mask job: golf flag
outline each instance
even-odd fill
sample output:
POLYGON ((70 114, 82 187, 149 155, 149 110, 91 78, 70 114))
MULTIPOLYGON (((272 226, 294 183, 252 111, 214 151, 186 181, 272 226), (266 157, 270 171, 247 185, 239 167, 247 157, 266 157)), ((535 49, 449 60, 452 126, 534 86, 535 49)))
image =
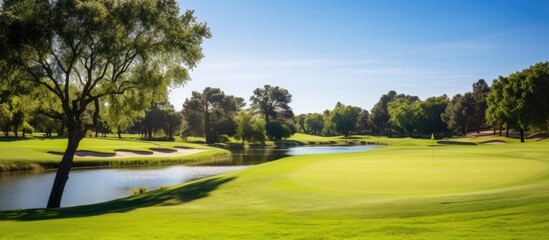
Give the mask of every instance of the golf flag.
POLYGON ((434 135, 434 133, 432 133, 431 138, 431 140, 435 140, 434 135))

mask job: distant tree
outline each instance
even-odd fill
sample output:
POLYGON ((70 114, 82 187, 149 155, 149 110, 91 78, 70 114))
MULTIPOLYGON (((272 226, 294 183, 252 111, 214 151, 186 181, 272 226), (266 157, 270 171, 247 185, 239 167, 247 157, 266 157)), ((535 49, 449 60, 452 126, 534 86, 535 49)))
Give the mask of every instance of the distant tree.
POLYGON ((507 110, 506 115, 511 119, 516 120, 516 126, 519 127, 521 143, 525 141, 525 136, 524 132, 529 129, 536 128, 546 128, 549 117, 549 94, 546 93, 549 88, 549 62, 543 62, 533 65, 528 68, 510 75, 503 89, 503 101, 507 103, 512 103, 514 107, 507 110))
POLYGON ((382 95, 379 100, 374 106, 370 112, 369 118, 373 131, 377 135, 382 135, 385 131, 390 137, 391 133, 391 124, 389 120, 390 118, 388 111, 388 104, 396 99, 401 98, 407 99, 410 102, 415 102, 420 99, 416 96, 407 95, 403 94, 399 94, 395 91, 391 90, 386 94, 382 95))
POLYGON ((131 1, 104 0, 100 1, 71 1, 67 0, 37 1, 3 0, 0 18, 0 59, 24 71, 27 79, 48 89, 60 100, 62 111, 56 113, 65 124, 68 131, 68 141, 67 148, 59 166, 47 207, 59 208, 62 195, 73 161, 74 155, 80 142, 97 123, 100 109, 96 108, 98 100, 109 95, 121 94, 130 89, 137 89, 141 91, 179 85, 189 78, 187 69, 195 66, 202 57, 201 42, 211 35, 205 23, 197 23, 191 10, 180 16, 176 0, 157 1, 153 0, 131 1), (87 110, 92 110, 92 119, 86 119, 87 110), (72 94, 69 86, 76 86, 76 94, 72 94), (150 74, 144 74, 154 72, 156 77, 149 79, 150 74))
POLYGON ((250 97, 251 107, 256 110, 256 113, 262 115, 266 122, 275 119, 282 120, 286 120, 291 118, 295 115, 289 105, 292 100, 292 95, 285 89, 277 86, 273 87, 269 85, 265 85, 263 88, 259 88, 255 89, 253 93, 254 95, 250 97))
POLYGON ((445 133, 448 129, 448 127, 444 121, 442 121, 441 114, 444 113, 449 103, 449 98, 445 95, 438 97, 430 97, 423 101, 418 102, 414 105, 414 109, 416 112, 416 127, 421 133, 429 135, 432 133, 437 134, 441 133, 445 133))
POLYGON ((313 134, 316 135, 321 135, 324 127, 324 120, 322 115, 318 113, 310 113, 312 114, 308 114, 305 118, 305 128, 308 132, 313 134))
POLYGON ((9 132, 9 124, 12 120, 13 117, 13 113, 10 111, 9 106, 8 104, 4 102, 5 103, 0 103, 0 128, 4 133, 5 136, 8 136, 9 132))
POLYGON ((327 109, 322 114, 322 120, 323 124, 322 135, 327 136, 331 136, 336 135, 336 132, 334 124, 330 119, 331 115, 331 111, 327 109))
POLYGON ((183 105, 183 112, 186 120, 189 127, 196 129, 200 129, 201 126, 204 126, 204 136, 205 134, 207 144, 214 143, 221 134, 234 134, 236 129, 236 125, 234 122, 234 115, 239 112, 241 108, 245 105, 243 99, 226 94, 218 88, 207 87, 201 92, 192 91, 192 98, 186 99, 183 105), (198 124, 195 126, 192 124, 198 124))
POLYGON ((409 136, 412 137, 414 130, 416 126, 417 118, 416 110, 413 103, 403 98, 400 98, 393 101, 388 104, 388 111, 390 118, 389 122, 393 124, 396 127, 409 136))
POLYGON ((338 103, 339 107, 336 106, 335 110, 330 111, 330 115, 329 120, 333 125, 334 129, 337 133, 342 134, 346 137, 349 137, 352 132, 356 131, 357 127, 357 122, 359 115, 362 110, 361 108, 354 106, 346 106, 338 103))
POLYGON ((174 140, 174 136, 176 135, 176 132, 180 130, 182 126, 183 120, 183 114, 180 112, 174 110, 173 105, 172 107, 165 110, 166 118, 166 123, 164 127, 164 131, 169 141, 170 140, 174 140))
POLYGON ((397 94, 395 91, 391 91, 386 94, 382 95, 379 100, 374 106, 370 112, 369 116, 372 127, 374 131, 374 135, 382 135, 384 131, 388 126, 389 122, 389 116, 387 108, 388 103, 394 100, 394 99, 397 94))
POLYGON ((485 115, 487 107, 486 99, 490 91, 490 88, 483 78, 479 80, 473 84, 473 95, 475 102, 475 113, 474 115, 476 119, 476 126, 477 134, 480 133, 480 128, 484 125, 485 119, 485 115))
POLYGON ((516 127, 516 116, 513 114, 511 114, 514 107, 515 102, 509 102, 510 98, 505 98, 504 93, 504 89, 508 84, 508 77, 499 76, 497 79, 493 81, 491 91, 488 95, 486 100, 487 104, 487 108, 486 112, 485 117, 488 123, 499 129, 499 135, 502 136, 501 131, 504 126, 506 129, 506 137, 509 137, 509 128, 516 127))
POLYGON ((142 123, 146 130, 146 138, 150 140, 151 139, 153 139, 153 133, 158 130, 164 129, 166 126, 166 117, 167 119, 166 112, 162 109, 166 106, 165 105, 164 103, 154 103, 151 108, 146 114, 144 119, 142 123))
POLYGON ((41 114, 35 114, 30 124, 36 129, 36 131, 42 132, 44 133, 46 137, 52 137, 52 133, 58 128, 60 127, 61 123, 58 119, 51 118, 45 115, 41 114))
POLYGON ((300 130, 305 133, 308 134, 309 134, 309 132, 307 128, 305 126, 305 119, 306 119, 308 114, 300 114, 296 116, 295 115, 294 120, 297 124, 299 126, 298 131, 300 130))
POLYGON ((281 122, 277 120, 271 120, 270 122, 266 122, 265 128, 267 137, 272 140, 279 140, 287 138, 291 136, 291 131, 286 125, 281 122))
POLYGON ((445 112, 441 114, 442 119, 448 126, 452 130, 457 133, 465 135, 468 130, 468 127, 474 119, 473 117, 475 112, 475 101, 472 92, 468 92, 463 95, 459 94, 455 95, 450 102, 445 110, 445 112))
POLYGON ((266 138, 265 121, 262 119, 256 117, 254 111, 251 109, 247 110, 242 110, 235 116, 235 120, 238 127, 236 132, 235 138, 238 140, 242 140, 242 145, 244 145, 244 141, 252 142, 259 141, 263 144, 266 138))
POLYGON ((368 110, 363 109, 360 113, 357 120, 357 130, 362 132, 365 133, 370 129, 369 112, 368 110))
MULTIPOLYGON (((150 108, 150 104, 146 104, 152 100, 143 99, 143 97, 133 90, 128 90, 124 94, 116 95, 111 95, 104 99, 104 106, 100 112, 101 118, 105 120, 106 125, 116 128, 116 133, 120 139, 122 132, 133 125, 136 119, 141 118, 145 116, 145 109, 150 108)), ((158 97, 159 100, 163 98, 158 97)))

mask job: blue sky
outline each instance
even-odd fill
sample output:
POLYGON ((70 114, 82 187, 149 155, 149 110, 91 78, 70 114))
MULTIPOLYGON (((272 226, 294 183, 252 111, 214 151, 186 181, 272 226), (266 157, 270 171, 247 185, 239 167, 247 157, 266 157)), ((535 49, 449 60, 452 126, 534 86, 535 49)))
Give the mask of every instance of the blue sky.
POLYGON ((191 73, 192 80, 183 87, 171 90, 170 101, 179 110, 184 100, 190 97, 192 91, 200 91, 208 86, 221 88, 225 93, 249 99, 253 90, 266 84, 275 85, 288 89, 293 96, 292 107, 296 113, 320 112, 334 107, 337 102, 369 109, 377 102, 380 96, 390 90, 418 96, 423 99, 444 94, 452 95, 470 90, 473 82, 482 78, 490 82, 499 75, 506 75, 539 62, 549 60, 549 1, 428 1, 306 0, 180 0, 180 9, 193 9, 199 21, 207 22, 214 36, 203 44, 205 59, 191 73))

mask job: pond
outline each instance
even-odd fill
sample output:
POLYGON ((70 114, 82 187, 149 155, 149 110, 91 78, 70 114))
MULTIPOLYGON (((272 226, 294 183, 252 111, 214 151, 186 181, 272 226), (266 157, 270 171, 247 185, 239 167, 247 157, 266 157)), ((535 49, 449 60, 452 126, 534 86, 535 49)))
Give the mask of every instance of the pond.
MULTIPOLYGON (((369 150, 380 147, 373 145, 362 145, 360 146, 316 146, 294 147, 285 149, 273 148, 254 148, 243 150, 234 150, 231 158, 201 166, 186 166, 178 165, 174 166, 121 168, 115 169, 73 169, 70 174, 70 178, 67 183, 61 205, 64 207, 82 205, 103 202, 119 198, 130 196, 132 189, 144 186, 149 190, 157 189, 163 186, 170 186, 197 179, 237 170, 253 165, 275 160, 289 156, 309 154, 320 154, 344 152, 352 152, 369 150)), ((0 174, 0 210, 7 210, 31 208, 42 208, 46 205, 53 180, 55 176, 55 171, 37 172, 29 172, 0 174)))

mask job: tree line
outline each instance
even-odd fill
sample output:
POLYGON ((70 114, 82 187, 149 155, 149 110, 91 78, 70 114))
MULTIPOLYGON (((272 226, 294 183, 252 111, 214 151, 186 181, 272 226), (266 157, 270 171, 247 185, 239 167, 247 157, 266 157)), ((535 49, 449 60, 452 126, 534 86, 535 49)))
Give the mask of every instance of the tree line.
MULTIPOLYGON (((99 102, 98 123, 94 130, 96 136, 104 136, 108 133, 117 133, 120 138, 123 132, 137 133, 146 139, 164 138, 172 141, 177 135, 185 139, 191 136, 205 137, 205 143, 226 142, 232 137, 242 141, 263 142, 268 139, 275 140, 285 139, 297 132, 325 136, 360 134, 380 136, 390 136, 427 137, 433 134, 440 136, 463 135, 470 131, 479 132, 483 129, 492 128, 495 135, 499 130, 499 135, 509 136, 509 129, 517 129, 523 142, 525 131, 542 131, 548 129, 549 101, 544 89, 549 89, 549 64, 545 62, 511 74, 506 77, 500 76, 492 82, 491 86, 483 79, 474 82, 470 92, 460 93, 450 98, 446 95, 434 96, 421 101, 420 97, 390 91, 382 96, 372 109, 368 110, 338 102, 333 109, 317 113, 300 114, 295 117, 291 107, 292 95, 284 88, 268 85, 255 89, 249 99, 251 107, 247 108, 244 98, 228 95, 218 88, 207 87, 200 92, 193 91, 192 96, 184 101, 183 110, 178 111, 168 102, 166 93, 146 96, 131 93, 111 96, 99 102)), ((46 110, 55 105, 46 92, 18 85, 15 86, 4 85, 0 91, 0 127, 6 137, 11 131, 14 136, 39 131, 50 137, 54 133, 63 137, 65 127, 62 121, 49 117, 46 110)))
POLYGON ((338 103, 333 110, 326 110, 322 113, 299 114, 295 119, 300 131, 316 135, 335 135, 339 134, 347 136, 352 133, 391 136, 396 133, 401 136, 418 137, 434 134, 442 136, 463 135, 470 131, 474 131, 478 133, 483 129, 492 128, 495 136, 497 130, 501 136, 503 128, 509 137, 509 129, 518 129, 522 143, 525 138, 525 131, 545 131, 549 129, 549 95, 547 91, 549 87, 549 62, 541 62, 505 77, 500 76, 492 82, 491 86, 483 79, 473 82, 471 92, 457 94, 451 98, 446 95, 430 97, 422 101, 418 96, 399 94, 393 90, 381 96, 379 100, 370 111, 338 103))

